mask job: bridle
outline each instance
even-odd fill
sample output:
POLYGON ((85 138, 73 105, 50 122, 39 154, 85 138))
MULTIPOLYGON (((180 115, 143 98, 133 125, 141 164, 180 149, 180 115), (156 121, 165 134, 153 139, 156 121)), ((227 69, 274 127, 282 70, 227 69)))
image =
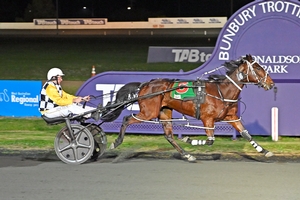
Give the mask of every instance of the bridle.
MULTIPOLYGON (((238 70, 237 74, 240 73, 242 73, 245 77, 242 79, 245 79, 246 78, 247 82, 240 82, 239 80, 239 83, 246 84, 254 84, 260 86, 264 86, 268 75, 268 74, 265 70, 265 76, 260 78, 259 77, 255 71, 253 67, 254 64, 258 62, 254 61, 250 63, 248 60, 243 60, 246 62, 247 66, 247 71, 246 73, 240 72, 238 70), (253 82, 255 83, 250 82, 249 77, 249 73, 250 73, 255 77, 256 81, 257 82, 253 82)), ((242 90, 242 88, 231 78, 227 75, 226 74, 226 78, 230 81, 240 90, 242 90)))
POLYGON ((252 74, 255 78, 257 82, 258 83, 253 83, 255 84, 259 84, 257 85, 262 86, 263 84, 264 82, 265 84, 268 74, 265 70, 265 76, 259 79, 259 78, 253 67, 254 64, 258 62, 254 61, 251 64, 250 62, 246 60, 247 66, 248 67, 247 72, 247 80, 249 84, 249 72, 250 70, 252 74))

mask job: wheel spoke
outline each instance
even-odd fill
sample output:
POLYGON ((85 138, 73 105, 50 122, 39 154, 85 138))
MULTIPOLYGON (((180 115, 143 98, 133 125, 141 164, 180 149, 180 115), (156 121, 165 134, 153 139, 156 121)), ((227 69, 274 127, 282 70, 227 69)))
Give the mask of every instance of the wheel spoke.
POLYGON ((68 145, 61 149, 58 149, 60 153, 61 153, 67 150, 72 149, 71 144, 68 145))
POLYGON ((74 147, 72 149, 74 156, 75 161, 78 162, 78 160, 81 160, 77 157, 79 157, 78 154, 77 149, 78 148, 74 147))
POLYGON ((76 142, 80 142, 79 141, 83 133, 83 130, 80 130, 76 132, 76 142))
POLYGON ((86 148, 87 149, 91 149, 92 147, 92 145, 79 144, 79 142, 77 146, 77 147, 86 148))

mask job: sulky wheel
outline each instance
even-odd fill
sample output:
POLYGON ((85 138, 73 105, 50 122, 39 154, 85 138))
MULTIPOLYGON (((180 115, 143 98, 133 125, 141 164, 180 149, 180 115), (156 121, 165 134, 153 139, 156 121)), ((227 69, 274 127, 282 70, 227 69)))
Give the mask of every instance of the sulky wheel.
POLYGON ((107 138, 105 132, 102 130, 103 129, 95 124, 89 124, 85 127, 92 133, 93 136, 95 145, 92 157, 90 158, 95 161, 96 161, 105 151, 107 147, 107 138))
POLYGON ((81 125, 77 124, 71 124, 70 126, 73 132, 74 136, 74 140, 72 140, 68 129, 67 126, 63 128, 57 133, 54 144, 55 151, 60 160, 68 164, 81 164, 90 159, 93 153, 94 149, 94 140, 93 136, 89 130, 85 127, 81 125))

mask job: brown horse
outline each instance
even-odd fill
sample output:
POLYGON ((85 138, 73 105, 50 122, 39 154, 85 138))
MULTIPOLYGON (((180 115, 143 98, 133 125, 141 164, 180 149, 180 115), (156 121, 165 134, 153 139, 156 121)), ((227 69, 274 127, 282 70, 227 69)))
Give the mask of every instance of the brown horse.
MULTIPOLYGON (((165 136, 169 143, 181 154, 183 158, 191 162, 195 161, 196 158, 183 150, 174 140, 172 126, 172 110, 176 110, 180 113, 202 120, 207 136, 207 140, 193 140, 188 137, 184 137, 182 141, 195 145, 212 145, 214 142, 214 126, 215 122, 226 121, 234 127, 258 152, 262 153, 267 157, 274 155, 262 147, 252 139, 252 137, 245 128, 237 115, 238 107, 238 98, 241 91, 245 84, 254 84, 262 87, 266 90, 270 89, 274 86, 274 82, 267 73, 258 63, 253 60, 251 54, 247 56, 235 61, 226 62, 223 67, 227 70, 225 75, 210 75, 208 79, 203 81, 204 83, 200 92, 195 98, 185 101, 173 98, 169 95, 173 90, 185 88, 183 86, 173 87, 177 80, 165 79, 155 79, 145 83, 129 83, 123 86, 118 92, 116 96, 116 102, 128 101, 135 91, 139 91, 137 99, 140 110, 138 114, 124 117, 118 138, 111 144, 110 148, 113 149, 120 145, 123 141, 126 128, 131 124, 151 120, 157 118, 162 124, 165 136), (202 96, 203 100, 198 100, 202 96)), ((197 91, 200 91, 199 86, 195 86, 197 91)))

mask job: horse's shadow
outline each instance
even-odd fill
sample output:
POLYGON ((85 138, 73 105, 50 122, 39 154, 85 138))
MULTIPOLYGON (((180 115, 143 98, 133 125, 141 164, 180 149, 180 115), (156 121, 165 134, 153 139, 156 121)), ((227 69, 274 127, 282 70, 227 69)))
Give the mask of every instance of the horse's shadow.
POLYGON ((239 156, 241 161, 250 161, 257 162, 266 163, 270 163, 271 161, 269 158, 267 161, 263 155, 253 156, 242 153, 235 152, 232 154, 239 156))
MULTIPOLYGON (((135 159, 135 160, 139 160, 150 159, 148 160, 157 159, 161 159, 170 160, 174 159, 179 160, 185 160, 179 153, 150 151, 148 152, 136 152, 134 150, 130 151, 121 152, 117 153, 117 152, 106 153, 97 161, 102 162, 106 162, 119 163, 124 162, 135 159)), ((248 162, 252 162, 271 163, 275 161, 272 159, 267 159, 262 155, 250 155, 243 153, 236 152, 232 152, 230 153, 202 153, 192 154, 195 158, 196 156, 197 161, 224 161, 233 162, 237 161, 248 162)))
MULTIPOLYGON (((132 151, 127 151, 119 153, 114 153, 104 154, 102 158, 101 159, 107 160, 105 161, 111 160, 111 162, 116 163, 127 161, 133 159, 166 159, 173 160, 171 159, 181 160, 185 160, 179 153, 163 152, 152 151, 144 152, 136 152, 132 151)), ((221 154, 217 153, 214 153, 210 154, 196 154, 194 155, 198 161, 210 161, 221 160, 221 154)))
MULTIPOLYGON (((192 155, 199 161, 212 161, 221 160, 222 154, 218 153, 213 153, 209 154, 190 154, 192 155)), ((180 160, 183 160, 182 156, 178 153, 174 153, 173 156, 173 158, 180 160)))

